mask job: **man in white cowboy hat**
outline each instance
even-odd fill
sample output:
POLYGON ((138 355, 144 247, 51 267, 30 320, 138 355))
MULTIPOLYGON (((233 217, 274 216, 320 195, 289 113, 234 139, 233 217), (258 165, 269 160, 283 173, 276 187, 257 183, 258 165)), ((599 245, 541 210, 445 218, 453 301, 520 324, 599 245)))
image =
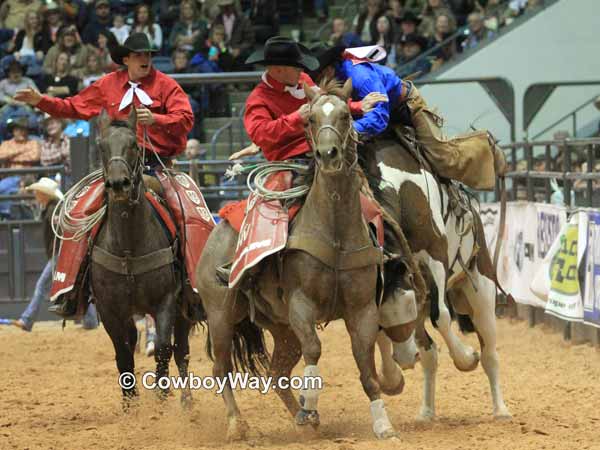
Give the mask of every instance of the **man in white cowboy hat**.
MULTIPOLYGON (((54 235, 51 224, 53 212, 57 204, 64 197, 56 181, 49 178, 44 177, 24 189, 34 193, 37 204, 41 207, 41 217, 43 229, 43 235, 46 252, 48 260, 40 276, 37 281, 32 299, 26 309, 18 320, 12 321, 12 324, 20 328, 25 331, 31 331, 40 309, 42 303, 44 299, 49 299, 49 295, 52 282, 53 256, 53 251, 54 235)), ((92 328, 97 326, 97 320, 95 317, 95 310, 92 311, 88 310, 88 314, 93 314, 92 321, 95 321, 95 326, 92 324, 85 328, 92 328)))

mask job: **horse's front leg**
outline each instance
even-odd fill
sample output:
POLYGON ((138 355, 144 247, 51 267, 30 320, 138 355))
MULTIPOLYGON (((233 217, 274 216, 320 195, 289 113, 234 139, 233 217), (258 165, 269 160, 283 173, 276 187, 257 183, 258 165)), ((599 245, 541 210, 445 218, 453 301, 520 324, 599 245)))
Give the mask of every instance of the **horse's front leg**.
MULTIPOLYGON (((154 355, 156 364, 156 380, 157 384, 161 378, 169 376, 169 364, 173 351, 171 343, 171 337, 175 320, 176 296, 172 293, 166 295, 164 300, 157 311, 155 316, 156 326, 155 351, 154 355)), ((161 398, 165 398, 169 393, 169 387, 160 389, 161 398)))
MULTIPOLYGON (((184 379, 188 377, 189 355, 189 335, 192 323, 184 317, 183 312, 178 309, 176 314, 174 328, 174 351, 175 361, 178 368, 180 377, 184 379)), ((182 389, 181 398, 181 403, 184 408, 191 408, 192 404, 192 397, 191 390, 188 383, 185 388, 182 389)))
POLYGON ((377 438, 388 438, 395 435, 394 429, 388 417, 381 394, 381 389, 377 377, 374 354, 379 325, 379 319, 377 306, 375 302, 375 292, 359 306, 355 306, 352 302, 361 299, 360 295, 353 296, 351 301, 346 304, 344 315, 345 324, 351 338, 352 352, 360 373, 360 380, 364 390, 371 402, 370 406, 373 422, 373 430, 377 438))
POLYGON ((301 426, 309 424, 316 428, 320 423, 320 418, 318 412, 318 400, 321 386, 317 386, 316 379, 320 376, 319 369, 317 365, 321 355, 321 343, 316 332, 317 306, 300 289, 296 289, 289 297, 289 318, 290 326, 300 342, 305 363, 304 374, 304 388, 301 394, 300 402, 301 408, 296 415, 296 424, 301 426))

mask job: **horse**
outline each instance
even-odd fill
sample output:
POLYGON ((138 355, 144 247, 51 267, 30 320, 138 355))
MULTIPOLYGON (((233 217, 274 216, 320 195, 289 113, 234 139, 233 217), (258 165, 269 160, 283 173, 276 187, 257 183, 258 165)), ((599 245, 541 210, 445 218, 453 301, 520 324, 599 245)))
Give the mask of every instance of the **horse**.
MULTIPOLYGON (((133 315, 138 314, 150 314, 156 321, 155 353, 156 380, 168 376, 168 366, 173 353, 181 377, 187 377, 189 356, 189 333, 193 323, 184 316, 182 281, 183 262, 177 253, 177 243, 171 241, 147 196, 150 192, 147 186, 152 186, 154 192, 160 193, 160 183, 152 177, 143 174, 144 164, 136 139, 136 113, 133 107, 127 121, 112 121, 104 109, 98 119, 99 136, 98 144, 101 154, 105 189, 107 193, 107 212, 91 251, 90 284, 102 321, 115 349, 117 367, 121 377, 134 372, 134 356, 138 335, 133 315), (172 331, 174 335, 174 344, 170 345, 172 331)), ((138 395, 136 387, 127 382, 121 386, 125 407, 138 395)), ((190 388, 182 390, 181 402, 186 408, 192 404, 190 388)), ((156 390, 163 399, 169 393, 167 388, 156 390)))
POLYGON ((499 362, 496 347, 496 288, 498 284, 494 267, 485 241, 482 223, 472 200, 464 192, 463 199, 470 209, 466 216, 459 217, 450 203, 447 183, 442 183, 408 138, 398 142, 397 136, 391 130, 387 135, 366 145, 363 164, 370 180, 376 197, 385 209, 400 225, 428 283, 429 294, 426 306, 419 315, 414 336, 403 342, 393 342, 393 354, 389 351, 390 344, 386 335, 380 336, 382 356, 388 366, 392 358, 403 368, 412 368, 420 358, 424 373, 424 394, 418 420, 429 421, 435 417, 435 380, 437 369, 437 347, 425 329, 425 319, 428 314, 447 345, 455 366, 462 371, 470 371, 476 368, 480 359, 490 384, 494 418, 509 419, 511 415, 503 400, 499 379, 499 362), (482 356, 472 348, 463 344, 451 328, 453 312, 457 313, 461 332, 477 332, 482 356))
MULTIPOLYGON (((215 377, 226 378, 236 363, 248 370, 248 362, 254 361, 257 368, 262 364, 276 382, 282 377, 288 377, 300 358, 304 357, 304 386, 298 403, 289 387, 275 390, 298 426, 318 427, 320 420, 318 411, 319 385, 309 381, 321 376, 318 365, 321 354, 321 343, 317 333, 317 325, 340 318, 344 319, 351 341, 352 352, 360 373, 361 384, 370 401, 374 432, 379 439, 395 435, 381 397, 382 388, 376 372, 374 354, 379 325, 377 297, 380 251, 374 244, 367 225, 362 215, 360 199, 361 180, 357 173, 356 137, 347 101, 352 91, 351 79, 341 87, 333 82, 322 86, 319 94, 304 85, 310 108, 310 117, 306 130, 313 153, 314 171, 304 203, 290 226, 288 245, 281 255, 275 255, 265 259, 251 277, 250 287, 245 287, 243 282, 230 289, 218 279, 217 268, 231 261, 235 252, 239 234, 225 221, 220 222, 209 238, 196 270, 197 285, 206 315, 214 360, 213 373, 215 377), (301 245, 309 240, 324 251, 333 254, 334 264, 324 262, 301 245), (273 337, 274 349, 270 360, 259 331, 267 329, 273 337), (232 340, 237 343, 237 358, 232 359, 232 340), (365 250, 376 250, 376 257, 366 257, 365 250), (360 256, 350 265, 351 256, 360 256), (340 267, 338 262, 345 262, 346 267, 340 267)), ((228 382, 223 394, 228 420, 228 436, 230 440, 243 438, 248 427, 237 406, 231 387, 228 382)))

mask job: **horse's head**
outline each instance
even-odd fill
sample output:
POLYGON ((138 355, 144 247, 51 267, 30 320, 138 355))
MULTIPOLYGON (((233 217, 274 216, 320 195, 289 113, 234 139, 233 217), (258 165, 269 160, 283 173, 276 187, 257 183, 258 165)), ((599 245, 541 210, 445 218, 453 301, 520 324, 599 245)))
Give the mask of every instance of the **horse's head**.
POLYGON ((127 201, 133 198, 135 188, 139 188, 142 166, 138 150, 136 136, 136 113, 133 107, 127 121, 113 121, 103 109, 98 120, 99 135, 98 146, 101 151, 104 172, 105 186, 111 199, 115 201, 127 201))
POLYGON ((317 93, 305 84, 304 88, 306 95, 310 102, 310 115, 307 129, 308 139, 314 153, 316 162, 319 169, 325 172, 336 172, 341 170, 347 162, 351 166, 356 158, 356 150, 354 145, 350 145, 356 138, 351 116, 347 101, 352 91, 352 82, 350 78, 341 86, 336 80, 328 80, 321 84, 321 92, 317 93))

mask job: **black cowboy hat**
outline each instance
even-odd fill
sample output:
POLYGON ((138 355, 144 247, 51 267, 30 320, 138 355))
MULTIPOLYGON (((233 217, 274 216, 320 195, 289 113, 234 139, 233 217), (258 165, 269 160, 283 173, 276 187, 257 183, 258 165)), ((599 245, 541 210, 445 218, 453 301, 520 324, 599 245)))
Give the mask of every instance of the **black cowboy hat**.
POLYGON ((418 45, 423 49, 427 48, 427 42, 426 38, 415 33, 410 33, 412 34, 405 35, 400 39, 399 44, 402 45, 413 43, 418 45))
POLYGON ((346 48, 345 46, 340 45, 332 46, 322 43, 318 43, 310 47, 310 50, 319 62, 319 66, 318 71, 320 71, 340 60, 342 55, 346 48))
POLYGON ((405 22, 411 22, 418 26, 421 22, 422 20, 415 14, 411 11, 407 11, 400 19, 400 23, 405 22))
POLYGON ((293 40, 282 36, 277 36, 269 38, 266 42, 264 49, 257 50, 248 57, 245 64, 277 65, 299 67, 309 71, 316 70, 319 66, 319 61, 311 54, 309 49, 293 40))
POLYGON ((15 127, 21 128, 26 130, 28 131, 30 130, 29 123, 27 117, 20 116, 20 117, 13 118, 9 118, 7 122, 7 128, 11 133, 15 127))
POLYGON ((131 52, 148 52, 155 53, 159 51, 153 47, 148 37, 145 33, 137 32, 139 33, 132 33, 125 41, 123 45, 115 45, 109 46, 110 55, 112 59, 116 64, 123 65, 123 58, 128 56, 131 52))

